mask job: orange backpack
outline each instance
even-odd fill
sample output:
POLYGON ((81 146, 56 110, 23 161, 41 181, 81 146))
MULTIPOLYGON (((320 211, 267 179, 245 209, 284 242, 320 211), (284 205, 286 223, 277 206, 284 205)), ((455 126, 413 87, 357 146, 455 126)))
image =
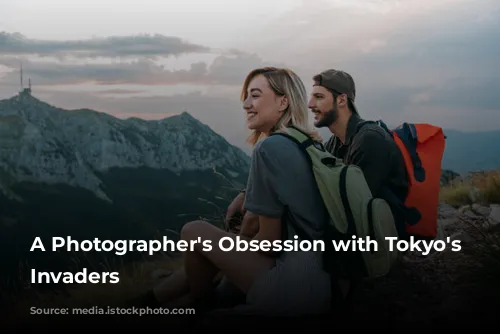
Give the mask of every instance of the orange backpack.
POLYGON ((425 237, 435 238, 437 234, 438 208, 442 169, 442 162, 445 146, 445 137, 442 128, 429 124, 413 124, 405 123, 397 129, 393 131, 393 137, 403 155, 409 179, 409 189, 405 204, 409 208, 414 207, 419 211, 421 218, 415 225, 406 225, 406 231, 411 235, 415 235, 425 237))
POLYGON ((404 203, 390 193, 387 200, 402 210, 405 217, 405 225, 403 229, 409 235, 426 238, 436 238, 437 232, 438 210, 442 168, 442 162, 445 146, 445 137, 442 128, 434 125, 422 123, 404 123, 395 129, 391 130, 380 120, 376 122, 391 134, 403 156, 408 178, 408 193, 404 203))

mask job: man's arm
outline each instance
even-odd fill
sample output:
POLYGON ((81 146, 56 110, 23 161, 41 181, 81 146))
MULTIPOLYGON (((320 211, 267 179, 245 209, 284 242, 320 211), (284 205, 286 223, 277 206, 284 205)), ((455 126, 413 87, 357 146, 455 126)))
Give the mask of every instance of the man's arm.
POLYGON ((368 129, 356 135, 352 143, 352 148, 351 152, 350 163, 359 166, 362 170, 369 187, 374 197, 380 197, 382 189, 387 181, 390 172, 391 162, 390 152, 391 148, 386 138, 380 133, 374 130, 368 129))

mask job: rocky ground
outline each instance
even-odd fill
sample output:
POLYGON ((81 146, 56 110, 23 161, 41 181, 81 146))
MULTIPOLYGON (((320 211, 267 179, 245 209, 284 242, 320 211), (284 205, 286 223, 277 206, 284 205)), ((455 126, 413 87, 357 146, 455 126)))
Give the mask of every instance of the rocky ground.
MULTIPOLYGON (((439 240, 460 240, 461 250, 453 253, 450 246, 443 252, 434 252, 426 256, 416 252, 407 253, 391 274, 384 278, 363 283, 352 300, 352 312, 347 319, 348 329, 370 329, 374 331, 381 329, 413 331, 418 328, 452 330, 472 326, 476 327, 491 325, 500 313, 500 204, 486 206, 474 205, 457 208, 441 203, 439 210, 439 240)), ((248 331, 258 325, 259 320, 251 321, 247 318, 224 318, 208 319, 204 323, 211 328, 225 328, 233 326, 240 328, 243 323, 248 331)), ((287 328, 305 324, 315 326, 335 324, 344 330, 346 322, 337 322, 334 317, 327 318, 311 318, 296 320, 296 324, 288 321, 275 324, 279 328, 287 328)))
POLYGON ((423 256, 417 253, 407 253, 401 264, 388 276, 382 279, 364 284, 354 298, 353 319, 373 318, 379 326, 381 322, 396 326, 402 323, 412 323, 417 326, 439 326, 445 328, 459 328, 463 326, 492 323, 500 313, 500 204, 485 206, 475 205, 458 208, 443 204, 439 211, 440 239, 444 240, 448 237, 461 241, 462 250, 453 253, 449 248, 445 251, 423 256))

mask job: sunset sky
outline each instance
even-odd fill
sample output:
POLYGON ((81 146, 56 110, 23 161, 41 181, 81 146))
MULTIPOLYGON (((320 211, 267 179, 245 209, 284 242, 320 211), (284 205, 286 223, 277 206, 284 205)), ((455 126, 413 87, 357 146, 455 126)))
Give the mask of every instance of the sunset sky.
POLYGON ((405 121, 434 123, 444 127, 469 131, 500 129, 500 0, 296 0, 143 0, 139 1, 121 0, 1 0, 0 5, 0 99, 11 97, 20 90, 19 65, 22 60, 26 82, 31 77, 34 96, 62 108, 89 108, 110 113, 121 118, 133 116, 148 119, 158 119, 186 110, 236 145, 245 148, 245 124, 239 94, 244 77, 254 67, 267 65, 290 67, 301 76, 310 93, 313 74, 328 68, 342 69, 352 74, 357 84, 357 103, 363 118, 381 119, 393 125, 405 121))

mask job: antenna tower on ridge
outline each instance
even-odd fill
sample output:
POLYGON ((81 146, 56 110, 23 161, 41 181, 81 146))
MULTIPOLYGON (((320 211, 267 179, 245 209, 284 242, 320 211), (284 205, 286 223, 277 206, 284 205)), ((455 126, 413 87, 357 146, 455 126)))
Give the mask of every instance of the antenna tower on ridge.
POLYGON ((22 61, 21 60, 20 69, 20 81, 21 87, 20 94, 32 95, 31 94, 31 80, 29 77, 29 84, 28 88, 24 88, 23 73, 22 61))

